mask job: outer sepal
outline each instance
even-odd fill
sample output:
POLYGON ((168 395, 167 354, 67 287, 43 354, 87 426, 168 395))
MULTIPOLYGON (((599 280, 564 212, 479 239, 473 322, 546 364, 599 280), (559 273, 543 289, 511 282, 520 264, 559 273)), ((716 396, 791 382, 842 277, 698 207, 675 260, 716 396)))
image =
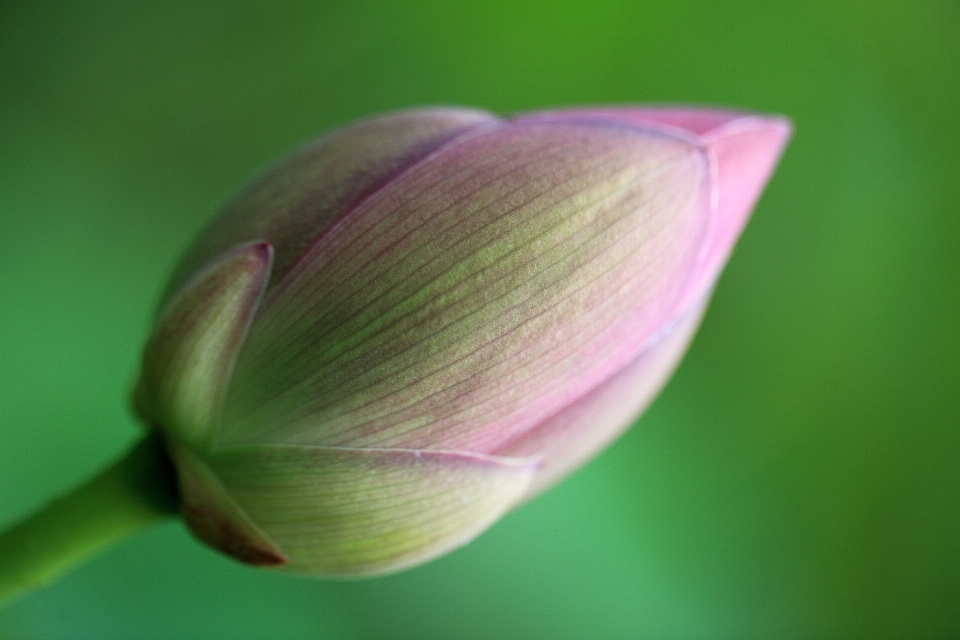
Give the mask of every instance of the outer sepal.
POLYGON ((277 543, 272 540, 252 521, 209 467, 207 463, 188 449, 169 439, 166 447, 175 465, 183 518, 188 526, 198 538, 213 547, 247 564, 265 567, 271 567, 285 564, 288 560, 277 543))
POLYGON ((165 433, 181 441, 193 444, 208 444, 218 420, 223 399, 236 356, 269 278, 272 256, 272 246, 263 242, 256 242, 232 250, 198 273, 177 292, 162 311, 145 349, 142 370, 135 397, 136 409, 148 423, 162 425, 165 433))
MULTIPOLYGON (((525 492, 536 469, 535 461, 456 452, 376 449, 351 449, 288 445, 264 445, 220 451, 206 457, 206 463, 235 505, 244 511, 243 523, 255 523, 255 529, 246 528, 242 534, 259 533, 261 541, 271 540, 287 562, 278 568, 295 572, 333 576, 366 576, 396 571, 435 558, 473 539, 511 508, 525 492)), ((214 545, 244 561, 248 549, 236 554, 236 546, 214 545)), ((261 554, 263 547, 256 547, 253 552, 261 554)), ((188 523, 195 528, 187 512, 188 523)))

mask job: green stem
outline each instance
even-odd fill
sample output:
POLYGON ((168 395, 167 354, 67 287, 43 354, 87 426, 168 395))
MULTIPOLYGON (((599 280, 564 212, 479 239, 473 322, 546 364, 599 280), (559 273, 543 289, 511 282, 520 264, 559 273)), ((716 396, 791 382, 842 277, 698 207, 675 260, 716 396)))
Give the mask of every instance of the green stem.
POLYGON ((153 434, 146 437, 115 463, 85 484, 0 534, 0 606, 29 591, 43 586, 109 545, 150 525, 177 514, 178 503, 173 471, 159 436, 153 434))

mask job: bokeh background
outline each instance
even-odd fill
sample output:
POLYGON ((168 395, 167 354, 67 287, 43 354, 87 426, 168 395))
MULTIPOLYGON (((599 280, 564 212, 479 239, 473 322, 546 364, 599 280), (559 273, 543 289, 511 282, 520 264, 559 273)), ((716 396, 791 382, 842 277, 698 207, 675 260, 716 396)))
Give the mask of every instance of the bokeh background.
POLYGON ((594 462, 463 549, 422 568, 376 580, 341 582, 292 578, 242 567, 200 546, 177 524, 168 524, 125 541, 53 586, 0 612, 2 638, 388 638, 394 639, 547 638, 960 638, 960 3, 591 2, 417 1, 382 4, 361 1, 0 3, 0 526, 16 519, 111 461, 138 435, 125 401, 158 294, 179 253, 218 206, 251 172, 298 142, 354 117, 420 104, 465 104, 505 112, 573 104, 667 102, 718 104, 788 114, 797 133, 724 274, 702 330, 673 381, 636 427, 594 462))

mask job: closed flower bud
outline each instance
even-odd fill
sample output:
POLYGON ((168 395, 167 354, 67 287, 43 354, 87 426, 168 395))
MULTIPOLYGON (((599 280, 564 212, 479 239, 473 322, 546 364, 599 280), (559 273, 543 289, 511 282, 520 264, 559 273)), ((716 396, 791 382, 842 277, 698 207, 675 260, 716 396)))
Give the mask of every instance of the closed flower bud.
POLYGON ((243 561, 297 572, 326 575, 365 575, 389 572, 425 561, 469 541, 518 503, 549 486, 606 445, 638 416, 678 363, 701 317, 716 278, 790 134, 782 119, 722 112, 667 109, 609 109, 534 113, 503 120, 477 110, 435 109, 396 113, 353 123, 306 145, 268 169, 232 201, 195 242, 175 272, 145 352, 135 402, 142 417, 163 435, 175 465, 186 523, 200 539, 243 561))

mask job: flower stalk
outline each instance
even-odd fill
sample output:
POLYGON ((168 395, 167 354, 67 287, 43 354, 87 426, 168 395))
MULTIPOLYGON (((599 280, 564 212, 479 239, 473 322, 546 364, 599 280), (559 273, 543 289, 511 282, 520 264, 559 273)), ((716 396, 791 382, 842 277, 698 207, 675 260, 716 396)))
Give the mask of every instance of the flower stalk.
POLYGON ((89 481, 0 534, 0 607, 22 595, 46 585, 85 560, 124 538, 160 521, 177 516, 179 512, 177 493, 172 469, 158 434, 154 433, 143 439, 121 458, 89 481))

